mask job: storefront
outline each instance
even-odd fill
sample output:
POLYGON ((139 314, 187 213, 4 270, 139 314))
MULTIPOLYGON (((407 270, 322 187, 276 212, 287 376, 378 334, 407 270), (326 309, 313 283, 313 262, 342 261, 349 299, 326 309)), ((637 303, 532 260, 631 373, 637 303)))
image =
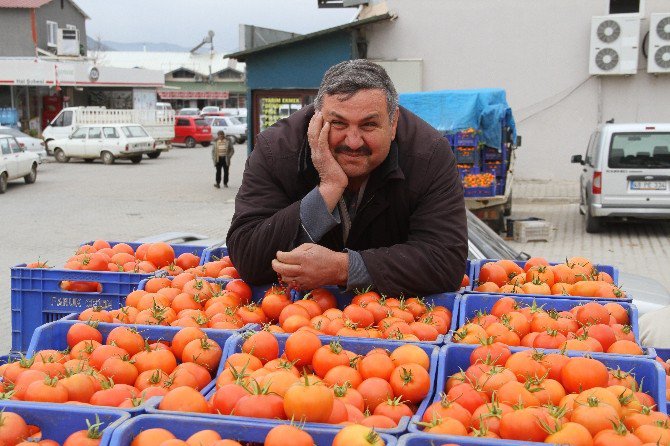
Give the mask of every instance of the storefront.
POLYGON ((108 108, 151 108, 155 107, 157 89, 164 86, 164 77, 162 72, 155 70, 121 68, 95 65, 91 60, 78 61, 37 59, 31 58, 0 58, 0 108, 13 108, 17 110, 20 126, 27 132, 39 134, 47 124, 64 106, 104 106, 108 108))

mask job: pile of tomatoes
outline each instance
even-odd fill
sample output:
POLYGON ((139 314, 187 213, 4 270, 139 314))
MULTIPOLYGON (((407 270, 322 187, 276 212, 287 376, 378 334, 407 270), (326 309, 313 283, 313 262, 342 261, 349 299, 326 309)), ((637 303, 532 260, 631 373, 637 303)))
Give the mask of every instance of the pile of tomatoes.
POLYGON ((168 392, 159 405, 159 409, 261 418, 335 424, 354 423, 377 428, 394 428, 402 417, 411 417, 423 399, 428 398, 431 385, 429 356, 421 347, 411 344, 400 345, 390 353, 383 349, 365 345, 368 350, 363 356, 347 350, 337 341, 324 345, 319 337, 310 331, 302 330, 287 336, 282 350, 275 335, 267 331, 256 332, 243 341, 240 352, 231 355, 226 359, 224 371, 216 378, 216 391, 207 402, 202 395, 192 395, 193 399, 173 398, 171 394, 179 389, 168 392))
MULTIPOLYGON (((130 446, 243 446, 240 442, 230 439, 223 439, 219 433, 211 429, 198 431, 185 440, 178 439, 173 433, 166 429, 160 428, 152 428, 143 431, 134 438, 130 446)), ((316 444, 312 436, 307 432, 292 424, 286 424, 277 426, 269 430, 263 442, 263 446, 311 446, 316 444)), ((337 433, 333 439, 332 446, 384 446, 385 443, 382 438, 371 429, 362 426, 352 425, 344 428, 337 433)))
POLYGON ((658 357, 655 359, 660 363, 663 368, 665 372, 666 390, 666 402, 670 400, 670 360, 664 361, 662 358, 658 357))
POLYGON ((587 357, 569 357, 559 353, 544 354, 534 350, 525 350, 512 354, 506 345, 495 343, 470 350, 469 364, 448 378, 445 393, 427 409, 422 418, 424 430, 431 433, 577 445, 669 444, 670 438, 670 421, 667 415, 653 409, 656 403, 650 395, 640 391, 640 385, 632 374, 618 370, 610 370, 598 360, 587 357))
MULTIPOLYGON (((28 446, 32 445, 53 446, 60 446, 58 442, 48 439, 43 439, 41 428, 35 425, 29 425, 22 416, 9 410, 3 410, 0 414, 0 443, 4 446, 28 446)), ((98 422, 93 424, 87 421, 89 428, 75 432, 68 436, 62 446, 92 446, 100 444, 102 435, 100 428, 102 423, 98 422)))
POLYGON ((172 278, 158 277, 148 279, 143 290, 135 290, 128 295, 122 308, 114 310, 106 310, 99 307, 88 308, 77 316, 81 321, 95 321, 112 323, 212 328, 221 329, 238 329, 249 323, 259 323, 262 319, 257 313, 260 308, 250 303, 253 291, 246 283, 239 279, 227 282, 223 288, 221 284, 208 281, 188 272, 184 272, 172 278))
POLYGON ((496 178, 493 174, 489 173, 480 173, 478 174, 471 174, 465 175, 463 179, 463 183, 464 187, 468 188, 473 187, 489 187, 494 183, 496 178))
POLYGON ((410 341, 435 341, 439 335, 445 335, 449 330, 452 319, 452 312, 444 306, 429 306, 423 299, 415 297, 405 298, 384 297, 373 291, 365 291, 354 296, 350 303, 341 310, 337 308, 337 300, 331 292, 324 288, 314 289, 302 299, 292 302, 290 294, 280 287, 273 287, 266 293, 261 302, 260 308, 264 317, 261 323, 271 323, 271 331, 291 333, 303 328, 324 335, 347 337, 381 338, 410 341))
MULTIPOLYGON (((627 310, 619 304, 614 302, 605 303, 591 302, 581 305, 576 305, 568 311, 558 311, 549 308, 539 307, 535 304, 528 306, 522 306, 511 297, 505 296, 497 300, 491 310, 490 314, 480 313, 454 333, 453 342, 471 344, 501 342, 506 345, 550 349, 560 349, 635 355, 643 355, 643 351, 636 341, 631 327, 627 310)), ((470 298, 477 299, 474 294, 470 298)))
POLYGON ((501 260, 485 263, 481 268, 479 274, 475 279, 475 291, 511 294, 562 295, 601 298, 626 298, 626 293, 614 284, 611 276, 604 272, 599 272, 589 260, 583 257, 573 257, 561 263, 552 266, 546 259, 539 257, 532 257, 521 267, 511 260, 501 260))
POLYGON ((202 389, 213 380, 222 356, 222 347, 198 328, 186 328, 179 330, 169 344, 163 341, 146 339, 133 329, 123 326, 114 327, 104 339, 100 331, 93 325, 78 323, 71 325, 67 333, 68 351, 45 350, 37 351, 32 358, 26 358, 0 366, 0 389, 5 399, 56 403, 75 402, 96 405, 129 408, 138 406, 151 396, 162 396, 174 388, 202 389))

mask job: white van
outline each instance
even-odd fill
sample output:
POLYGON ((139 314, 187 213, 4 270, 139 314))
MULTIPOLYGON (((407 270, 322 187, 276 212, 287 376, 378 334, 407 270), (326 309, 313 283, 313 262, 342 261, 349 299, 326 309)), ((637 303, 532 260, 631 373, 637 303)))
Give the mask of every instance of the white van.
POLYGON ((617 218, 670 219, 670 124, 602 124, 594 131, 590 139, 585 156, 574 155, 571 162, 580 164, 584 167, 580 177, 580 213, 586 216, 586 231, 590 233, 599 232, 602 228, 604 219, 617 218))

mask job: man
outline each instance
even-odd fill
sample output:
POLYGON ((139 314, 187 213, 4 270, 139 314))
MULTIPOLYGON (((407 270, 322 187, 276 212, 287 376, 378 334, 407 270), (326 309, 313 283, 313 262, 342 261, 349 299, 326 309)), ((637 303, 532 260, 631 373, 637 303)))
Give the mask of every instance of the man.
POLYGON ((244 279, 255 284, 277 282, 277 276, 290 285, 305 289, 338 284, 350 290, 371 286, 388 295, 427 294, 458 289, 464 272, 467 253, 467 227, 462 187, 453 155, 445 138, 428 124, 398 105, 398 96, 390 79, 382 67, 366 60, 350 60, 333 66, 325 74, 314 105, 306 107, 262 132, 247 163, 227 241, 232 261, 244 279))

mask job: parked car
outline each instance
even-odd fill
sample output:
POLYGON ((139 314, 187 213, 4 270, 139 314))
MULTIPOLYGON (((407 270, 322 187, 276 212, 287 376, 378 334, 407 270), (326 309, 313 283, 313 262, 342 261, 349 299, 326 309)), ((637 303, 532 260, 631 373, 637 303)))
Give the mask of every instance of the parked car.
POLYGON ((204 116, 207 115, 214 113, 218 113, 220 110, 218 106, 207 106, 203 107, 200 113, 200 114, 204 116))
POLYGON ((35 182, 37 177, 37 168, 39 161, 38 155, 21 147, 19 143, 12 135, 0 134, 0 194, 4 193, 7 189, 9 181, 23 178, 27 184, 31 184, 35 182))
POLYGON ((43 140, 31 136, 24 133, 17 129, 10 127, 0 126, 0 135, 11 135, 16 139, 20 146, 30 152, 37 154, 39 158, 39 163, 41 163, 47 156, 46 146, 43 140))
POLYGON ((141 125, 130 124, 98 124, 81 126, 67 138, 55 139, 50 142, 56 161, 63 163, 67 162, 72 158, 82 158, 86 162, 92 162, 99 157, 104 164, 113 164, 116 159, 130 159, 133 164, 141 163, 142 155, 154 152, 155 148, 155 141, 141 125))
POLYGON ((196 116, 177 116, 175 119, 175 136, 172 143, 184 144, 189 148, 193 148, 198 142, 204 147, 209 146, 212 140, 212 132, 208 123, 204 117, 196 116))
POLYGON ((157 102, 156 105, 157 115, 160 116, 167 116, 173 110, 171 104, 166 102, 157 102))
POLYGON ((200 115, 201 112, 199 108, 183 108, 178 111, 177 115, 182 116, 196 116, 200 115))
POLYGON ((586 217, 586 232, 593 233, 601 231, 606 219, 617 218, 670 219, 670 124, 602 124, 596 129, 591 136, 585 155, 572 155, 572 162, 581 164, 583 168, 580 178, 580 213, 586 217))
POLYGON ((211 116, 206 118, 207 121, 211 127, 212 136, 213 134, 215 138, 218 132, 222 130, 226 135, 234 139, 236 143, 245 143, 247 136, 247 125, 240 122, 236 117, 230 116, 211 116))

